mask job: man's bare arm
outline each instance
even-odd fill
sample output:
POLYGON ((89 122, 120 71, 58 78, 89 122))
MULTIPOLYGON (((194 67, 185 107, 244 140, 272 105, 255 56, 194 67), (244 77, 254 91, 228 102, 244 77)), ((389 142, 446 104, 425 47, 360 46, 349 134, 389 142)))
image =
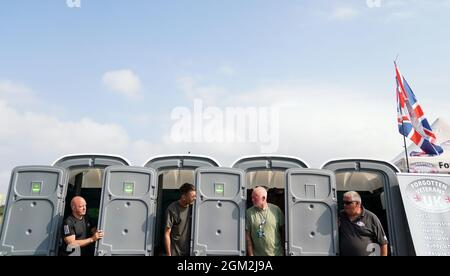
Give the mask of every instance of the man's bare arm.
POLYGON ((164 243, 165 249, 167 256, 171 256, 171 241, 170 236, 171 232, 171 228, 165 228, 164 237, 164 243))
POLYGON ((247 248, 247 252, 248 256, 254 256, 253 247, 252 238, 251 240, 251 235, 250 231, 246 231, 246 238, 247 248))

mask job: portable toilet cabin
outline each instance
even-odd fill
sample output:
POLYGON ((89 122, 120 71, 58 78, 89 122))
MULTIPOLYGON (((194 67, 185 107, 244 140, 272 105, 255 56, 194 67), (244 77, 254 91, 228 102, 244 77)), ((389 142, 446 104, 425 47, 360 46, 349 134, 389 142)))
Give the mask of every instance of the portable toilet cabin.
POLYGON ((21 166, 13 169, 5 208, 4 222, 2 226, 0 241, 0 255, 57 255, 59 249, 61 226, 64 216, 70 214, 70 201, 73 196, 79 195, 84 196, 93 207, 91 211, 94 218, 98 212, 95 207, 100 204, 101 174, 104 168, 111 165, 129 165, 128 161, 120 157, 107 155, 89 154, 67 156, 60 158, 51 166, 21 166), (97 190, 87 192, 88 187, 97 190))
MULTIPOLYGON (((400 172, 395 166, 385 161, 361 159, 340 159, 326 162, 321 168, 335 172, 339 212, 343 208, 342 195, 347 191, 357 191, 361 196, 363 206, 375 214, 379 219, 386 233, 390 246, 389 255, 414 255, 414 249, 406 217, 398 181, 396 174, 400 172)), ((379 253, 373 246, 367 249, 369 253, 375 255, 379 253)))
POLYGON ((333 173, 329 171, 308 169, 308 164, 302 160, 294 157, 282 156, 249 156, 237 160, 231 167, 245 170, 247 189, 247 208, 251 207, 251 196, 253 189, 257 186, 264 186, 268 192, 267 201, 279 207, 285 215, 285 254, 290 255, 337 255, 337 234, 336 205, 333 173))
POLYGON ((181 155, 164 155, 153 157, 144 163, 144 167, 156 170, 158 188, 155 237, 155 255, 164 255, 164 231, 165 227, 164 222, 164 217, 168 206, 173 202, 178 200, 180 196, 179 189, 184 183, 189 183, 195 185, 195 172, 197 168, 218 168, 220 165, 217 161, 210 157, 198 155, 181 155))
MULTIPOLYGON (((66 168, 69 172, 69 183, 66 198, 66 217, 70 212, 70 201, 73 196, 81 196, 87 201, 87 214, 92 221, 97 222, 97 228, 104 231, 104 237, 96 243, 95 248, 91 247, 92 251, 88 255, 105 256, 122 255, 145 256, 153 255, 154 246, 153 239, 154 234, 157 190, 156 172, 152 168, 131 167, 129 162, 122 157, 107 155, 77 155, 60 158, 54 165, 66 168)), ((78 255, 77 251, 71 255, 78 255)))

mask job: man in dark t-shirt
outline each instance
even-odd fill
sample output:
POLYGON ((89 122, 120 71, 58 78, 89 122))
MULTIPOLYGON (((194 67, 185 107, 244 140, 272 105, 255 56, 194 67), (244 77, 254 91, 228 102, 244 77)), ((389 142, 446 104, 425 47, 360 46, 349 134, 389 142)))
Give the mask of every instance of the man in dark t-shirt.
POLYGON ((94 251, 94 243, 103 237, 103 233, 101 230, 97 230, 94 222, 90 221, 89 217, 86 214, 86 201, 81 197, 77 196, 72 199, 71 204, 72 214, 66 218, 63 224, 62 235, 64 239, 65 245, 64 249, 66 249, 68 245, 73 245, 81 247, 81 255, 84 256, 89 255, 93 255, 94 251))
POLYGON ((356 192, 350 191, 344 194, 344 210, 341 211, 339 215, 339 233, 340 255, 343 256, 387 256, 388 252, 388 241, 383 228, 377 216, 368 210, 364 209, 361 202, 361 196, 356 192))
POLYGON ((192 184, 186 183, 180 187, 181 196, 179 200, 174 202, 169 205, 166 211, 165 222, 164 243, 167 256, 189 256, 190 250, 189 246, 191 230, 191 206, 194 202, 196 198, 196 193, 195 188, 192 184))

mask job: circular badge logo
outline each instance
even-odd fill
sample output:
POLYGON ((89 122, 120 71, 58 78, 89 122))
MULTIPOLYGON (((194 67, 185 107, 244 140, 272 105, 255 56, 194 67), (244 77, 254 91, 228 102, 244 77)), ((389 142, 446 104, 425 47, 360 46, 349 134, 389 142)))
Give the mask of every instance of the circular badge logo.
POLYGON ((450 185, 440 181, 433 179, 419 179, 409 184, 406 189, 407 196, 413 203, 416 207, 424 211, 434 213, 441 213, 446 212, 450 210, 450 185))
POLYGON ((427 162, 415 162, 410 164, 410 172, 413 173, 438 173, 439 171, 439 170, 434 164, 427 162))

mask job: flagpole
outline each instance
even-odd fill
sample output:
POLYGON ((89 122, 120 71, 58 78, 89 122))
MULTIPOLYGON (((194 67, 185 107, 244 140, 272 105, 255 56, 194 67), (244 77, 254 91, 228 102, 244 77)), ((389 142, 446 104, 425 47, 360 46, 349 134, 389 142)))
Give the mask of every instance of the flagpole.
MULTIPOLYGON (((407 172, 410 173, 409 159, 407 150, 406 141, 405 131, 404 127, 404 123, 403 116, 401 116, 402 128, 402 130, 403 134, 402 133, 403 138, 406 161, 406 164, 407 172)), ((398 53, 394 61, 395 68, 396 67, 397 69, 397 62, 399 55, 398 53)))
MULTIPOLYGON (((404 146, 406 159, 407 172, 410 173, 409 159, 407 149, 406 143, 406 139, 405 135, 402 135, 403 137, 404 146)), ((403 133, 405 133, 403 119, 402 117, 402 129, 403 133)))

